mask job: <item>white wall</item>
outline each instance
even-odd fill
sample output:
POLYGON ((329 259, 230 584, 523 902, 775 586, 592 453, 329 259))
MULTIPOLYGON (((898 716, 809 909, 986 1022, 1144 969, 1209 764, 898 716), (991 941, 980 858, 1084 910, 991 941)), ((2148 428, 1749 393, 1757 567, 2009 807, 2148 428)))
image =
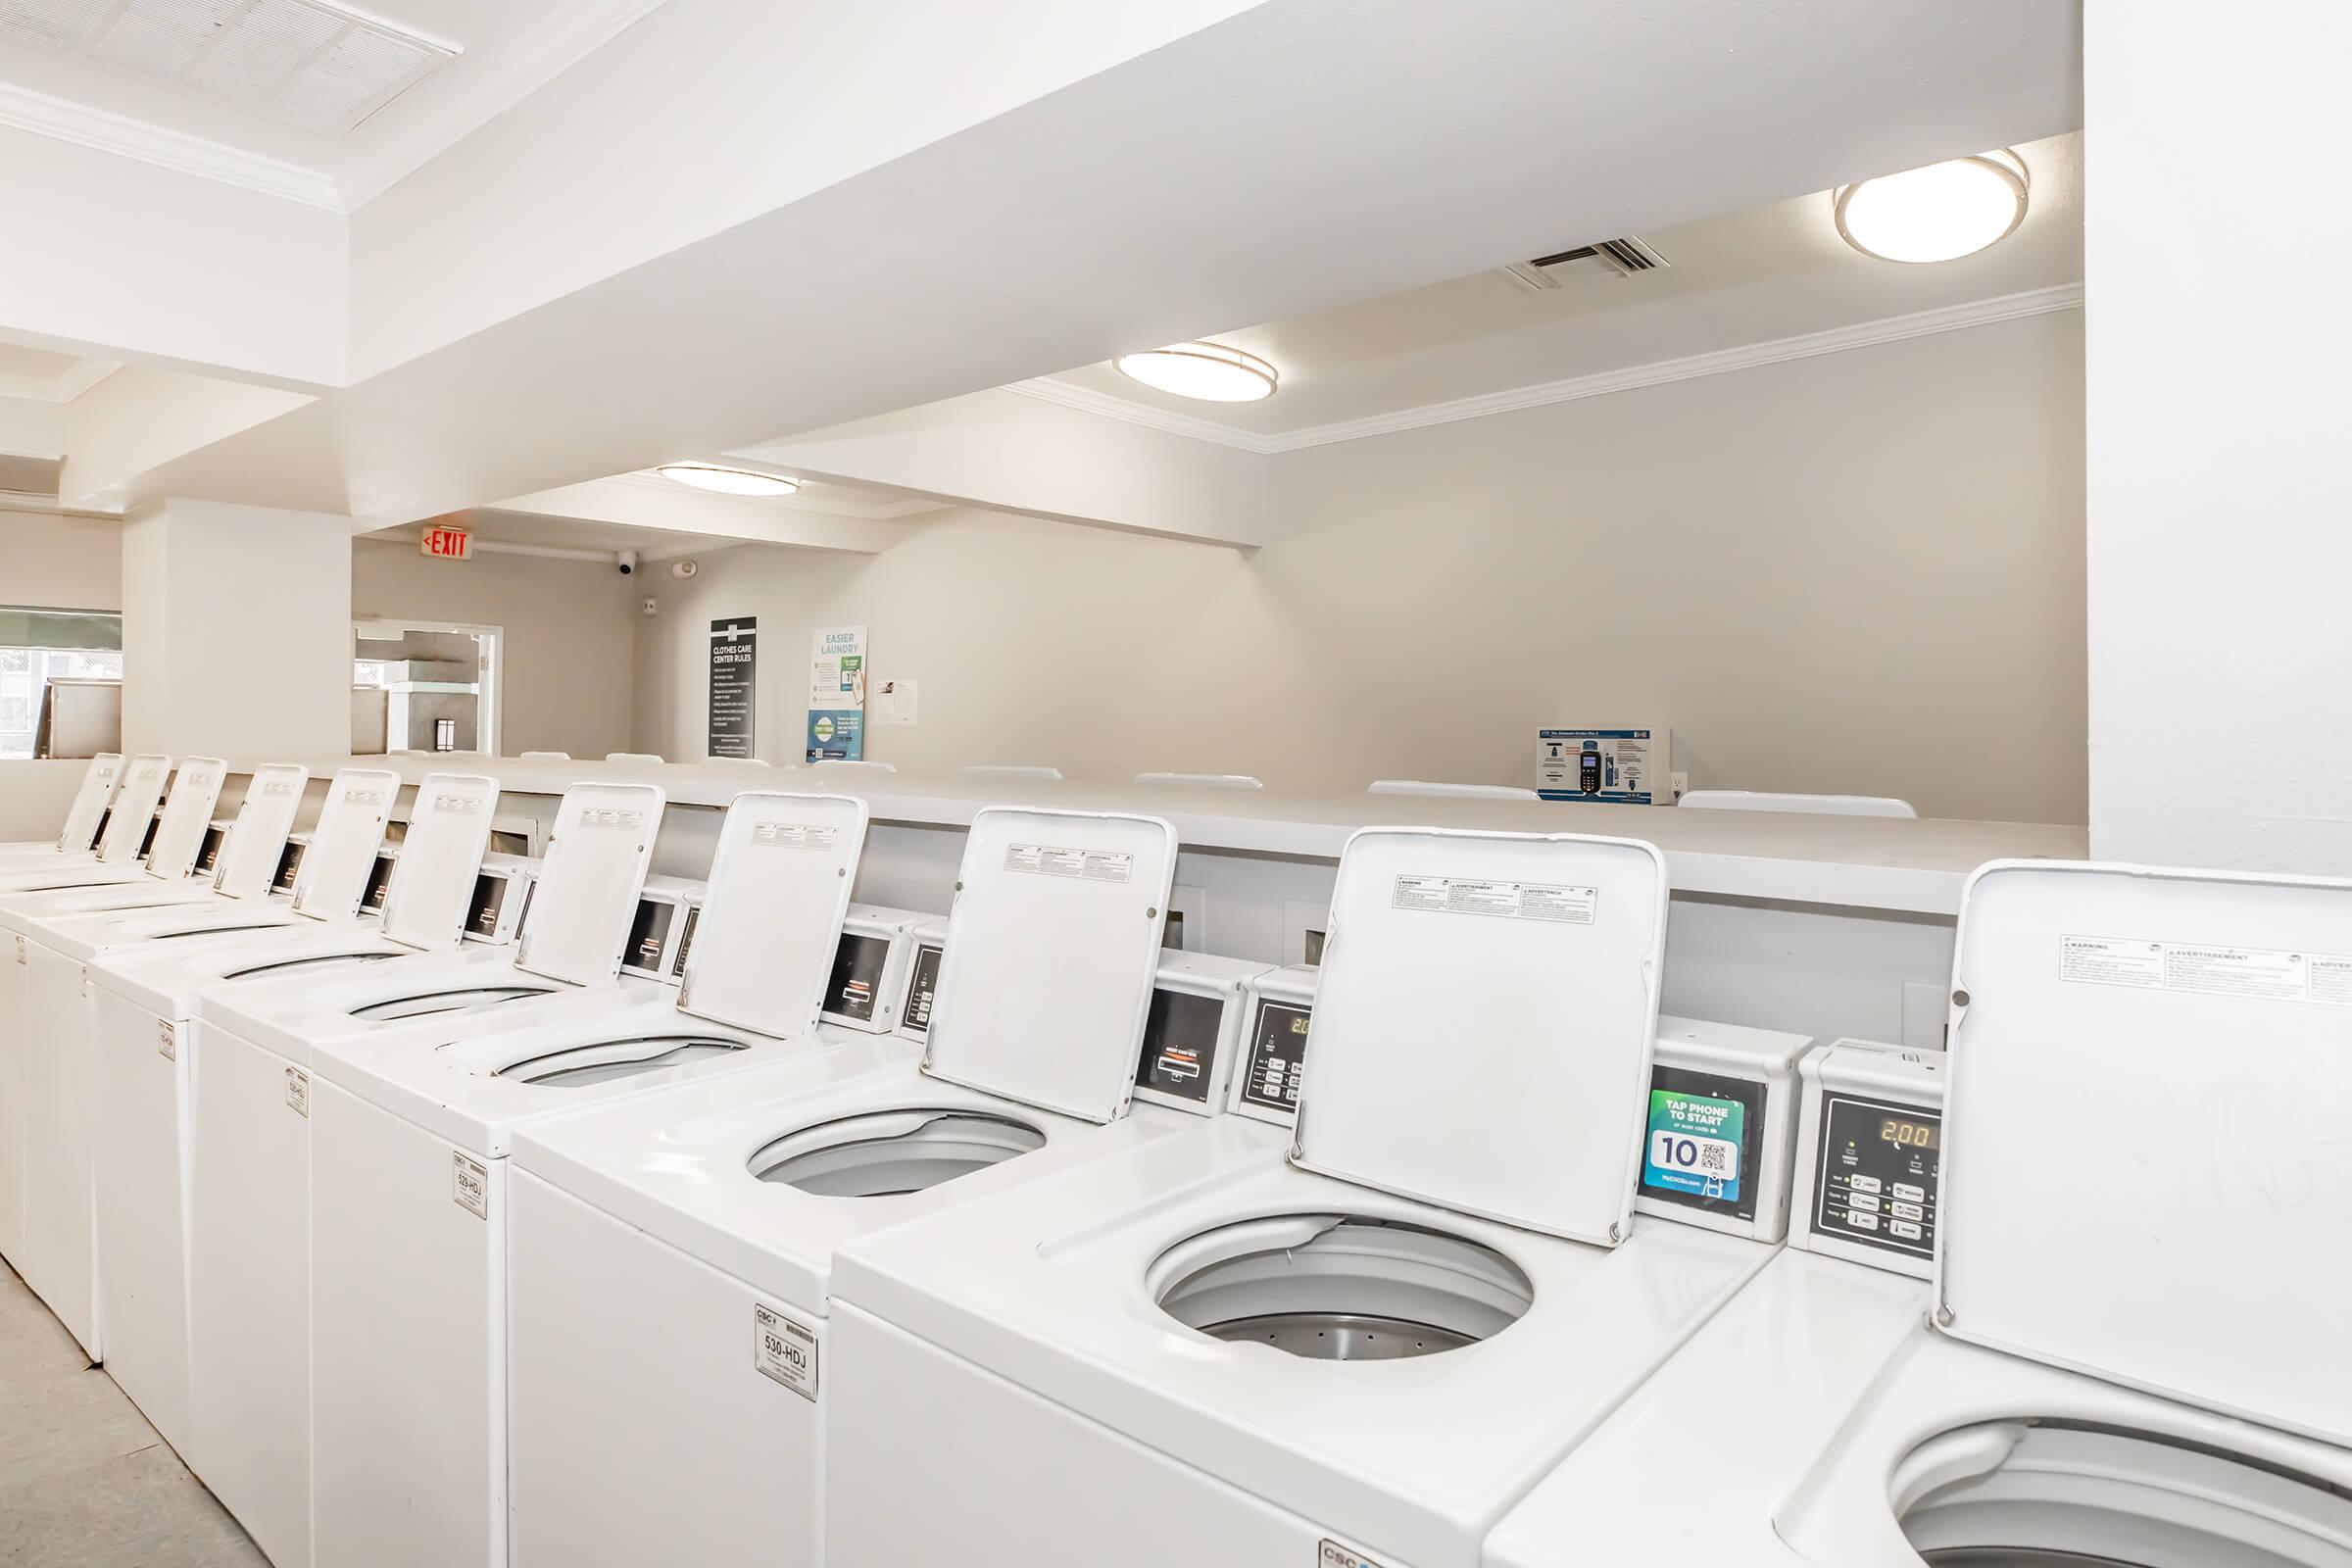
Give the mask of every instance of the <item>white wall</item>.
POLYGON ((122 527, 123 750, 232 757, 251 754, 313 755, 342 753, 349 743, 351 537, 347 518, 178 500, 133 514, 122 527))
POLYGON ((414 543, 396 544, 360 540, 352 553, 352 607, 356 618, 401 617, 501 626, 505 633, 501 751, 511 757, 524 750, 557 750, 587 758, 630 748, 635 606, 648 576, 623 577, 609 564, 484 553, 461 563, 423 558, 414 543))
MULTIPOLYGON (((2352 320, 2340 261, 2352 244, 2352 214, 2338 198, 2343 117, 2339 63, 2352 43, 2352 22, 2339 7, 2294 7, 2274 47, 2219 48, 2210 16, 2188 7, 2106 2, 2087 9, 2084 80, 2097 197, 2086 209, 2087 286, 2096 302, 2089 344, 2088 533, 2090 822, 2094 855, 2160 862, 2352 875, 2352 528, 2345 523, 2344 450, 2352 404, 2342 368, 2352 320), (2259 235, 2264 265, 2251 276, 2222 248, 2181 242, 2187 213, 2197 233, 2259 235)), ((2283 23, 2289 8, 2257 7, 2248 16, 2283 23)))
POLYGON ((120 610, 122 606, 121 556, 121 524, 109 520, 0 512, 0 604, 77 610, 120 610))
POLYGON ((43 338, 302 383, 335 383, 345 368, 348 276, 347 220, 336 213, 11 126, 0 126, 0 203, 11 243, 0 244, 0 329, 24 337, 43 338))
POLYGON ((1100 777, 1158 767, 1257 773, 1282 786, 1348 788, 1384 774, 1527 783, 1538 726, 1668 722, 1697 785, 1899 794, 1934 815, 2081 822, 2084 814, 2081 315, 2069 312, 1292 454, 1281 459, 1299 529, 1254 554, 958 512, 872 559, 746 547, 708 556, 694 580, 651 575, 661 614, 638 625, 638 743, 673 757, 704 751, 709 620, 757 614, 762 635, 759 752, 779 760, 800 752, 808 635, 818 624, 868 623, 875 677, 918 680, 920 723, 869 730, 868 756, 922 765, 1034 760, 1100 777))

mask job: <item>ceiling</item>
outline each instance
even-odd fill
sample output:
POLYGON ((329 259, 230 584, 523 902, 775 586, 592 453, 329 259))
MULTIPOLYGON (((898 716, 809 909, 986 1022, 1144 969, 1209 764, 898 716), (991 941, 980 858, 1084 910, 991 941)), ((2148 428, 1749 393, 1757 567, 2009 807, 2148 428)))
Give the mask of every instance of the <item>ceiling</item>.
MULTIPOLYGON (((1339 434, 1331 428, 1500 393, 2079 284, 2083 275, 2081 132, 2021 146, 2032 179, 2029 216, 2009 238, 1972 257, 1935 266, 1902 266, 1867 258, 1838 238, 1825 192, 1641 234, 1671 266, 1627 277, 1587 262, 1555 291, 1531 291, 1496 270, 1268 324, 1212 334, 1216 340, 1264 357, 1281 369, 1281 390, 1258 404, 1219 405, 1181 398, 1135 382, 1102 362, 1049 378, 1034 390, 1073 389, 1087 397, 1255 437, 1339 434)), ((1554 251, 1616 236, 1562 231, 1554 251)))
MULTIPOLYGON (((0 10, 0 122, 338 210, 350 211, 508 108, 657 6, 660 0, 375 0, 362 8, 340 7, 335 0, 9 0, 0 10), (421 39, 441 61, 422 60, 422 76, 345 129, 315 129, 298 122, 314 95, 279 95, 273 112, 250 106, 256 72, 276 73, 282 57, 265 51, 237 82, 209 81, 171 28, 237 24, 266 6, 290 16, 335 10, 421 39), (112 18, 126 7, 154 14, 135 50, 109 44, 132 32, 112 18), (165 74, 118 62, 137 58, 165 74), (47 47, 21 40, 47 35, 47 47), (84 18, 90 30, 69 34, 84 18)), ((330 58, 290 63, 324 67, 313 78, 330 90, 354 63, 330 58)))
POLYGON ((119 368, 114 362, 0 342, 0 398, 29 399, 49 403, 68 403, 119 368))

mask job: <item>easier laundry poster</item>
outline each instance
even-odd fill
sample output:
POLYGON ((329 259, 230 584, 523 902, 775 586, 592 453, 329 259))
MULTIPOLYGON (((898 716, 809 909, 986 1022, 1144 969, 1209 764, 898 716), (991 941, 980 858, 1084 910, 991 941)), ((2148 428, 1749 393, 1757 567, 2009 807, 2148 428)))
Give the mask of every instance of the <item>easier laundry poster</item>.
POLYGON ((806 759, 809 762, 828 760, 861 760, 866 687, 866 630, 865 626, 819 628, 812 634, 806 759))

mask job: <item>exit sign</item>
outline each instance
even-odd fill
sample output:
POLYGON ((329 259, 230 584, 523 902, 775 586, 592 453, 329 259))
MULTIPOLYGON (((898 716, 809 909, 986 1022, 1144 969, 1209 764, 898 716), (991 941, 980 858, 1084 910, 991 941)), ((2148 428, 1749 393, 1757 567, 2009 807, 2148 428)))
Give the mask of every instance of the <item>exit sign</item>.
POLYGON ((423 556, 459 560, 470 559, 470 532, 461 528, 445 526, 426 526, 420 540, 420 551, 423 556))

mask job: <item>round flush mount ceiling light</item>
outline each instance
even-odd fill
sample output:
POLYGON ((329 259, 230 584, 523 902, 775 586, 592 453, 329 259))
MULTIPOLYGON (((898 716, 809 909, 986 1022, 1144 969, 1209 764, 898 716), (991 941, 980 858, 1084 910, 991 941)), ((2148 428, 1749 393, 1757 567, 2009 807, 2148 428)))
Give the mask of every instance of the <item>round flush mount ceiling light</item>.
POLYGON ((1189 342, 1120 357, 1112 363, 1120 372, 1143 383, 1179 396, 1209 401, 1233 403, 1255 401, 1269 397, 1277 390, 1280 375, 1269 362, 1235 348, 1211 342, 1189 342))
POLYGON ((1835 193, 1834 214, 1838 232, 1853 248, 1876 259, 1914 264, 1950 261, 1983 250, 2012 233, 2027 215, 2030 183, 2025 166, 2013 150, 2001 150, 1956 159, 1844 186, 1835 193))
POLYGON ((782 475, 702 464, 682 463, 662 466, 655 470, 659 475, 675 482, 713 492, 744 497, 778 497, 793 494, 800 488, 800 480, 782 475))

